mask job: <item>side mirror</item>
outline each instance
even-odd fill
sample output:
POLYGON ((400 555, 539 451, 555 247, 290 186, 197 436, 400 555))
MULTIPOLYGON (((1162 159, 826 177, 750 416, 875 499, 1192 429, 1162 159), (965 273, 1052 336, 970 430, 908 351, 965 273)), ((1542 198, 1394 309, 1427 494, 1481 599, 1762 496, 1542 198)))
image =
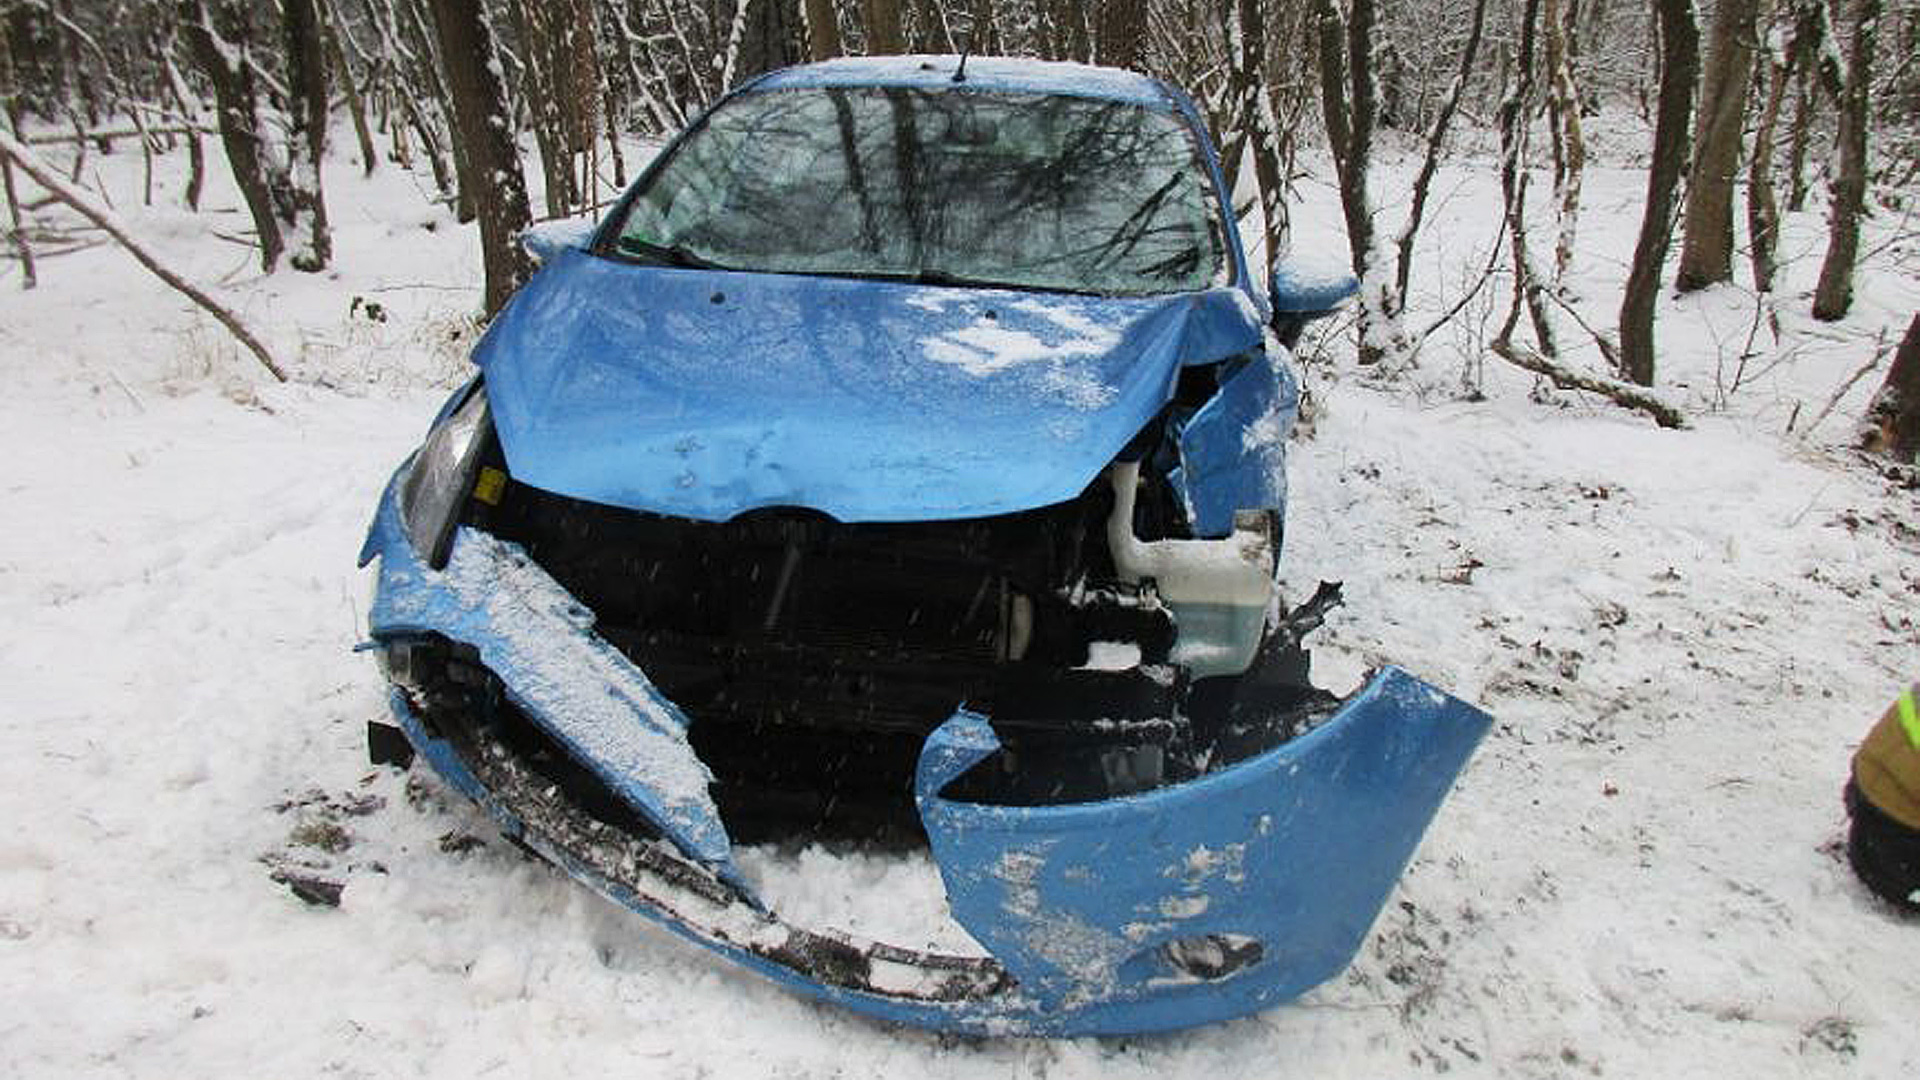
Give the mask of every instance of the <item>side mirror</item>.
POLYGON ((536 262, 544 264, 568 249, 584 250, 588 248, 599 224, 591 219, 562 219, 539 223, 523 231, 519 238, 521 245, 536 262))
POLYGON ((1275 330, 1282 343, 1292 348, 1306 324, 1333 313, 1359 292, 1359 281, 1344 263, 1311 256, 1289 255, 1276 262, 1272 269, 1270 288, 1275 330))

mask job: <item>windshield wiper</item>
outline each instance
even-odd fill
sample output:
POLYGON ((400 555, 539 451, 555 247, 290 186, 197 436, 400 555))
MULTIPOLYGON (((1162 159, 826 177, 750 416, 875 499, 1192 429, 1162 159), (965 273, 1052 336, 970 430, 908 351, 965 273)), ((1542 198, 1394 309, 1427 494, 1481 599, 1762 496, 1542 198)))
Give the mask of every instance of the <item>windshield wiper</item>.
POLYGON ((616 245, 622 254, 640 256, 668 266, 700 269, 727 270, 731 268, 697 253, 684 245, 662 245, 631 237, 622 236, 616 245))

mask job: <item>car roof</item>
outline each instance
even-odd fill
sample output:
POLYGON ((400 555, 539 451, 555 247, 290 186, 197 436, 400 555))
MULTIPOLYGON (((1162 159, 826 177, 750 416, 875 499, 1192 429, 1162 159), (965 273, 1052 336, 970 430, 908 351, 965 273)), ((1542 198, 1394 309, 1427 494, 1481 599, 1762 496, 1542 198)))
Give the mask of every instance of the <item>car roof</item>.
POLYGON ((1121 101, 1163 109, 1174 108, 1174 99, 1163 85, 1149 76, 1121 69, 1023 58, 976 56, 967 57, 964 83, 953 82, 962 58, 956 55, 906 55, 873 57, 847 57, 778 70, 753 83, 752 90, 834 86, 899 86, 946 90, 991 90, 1043 93, 1121 101))

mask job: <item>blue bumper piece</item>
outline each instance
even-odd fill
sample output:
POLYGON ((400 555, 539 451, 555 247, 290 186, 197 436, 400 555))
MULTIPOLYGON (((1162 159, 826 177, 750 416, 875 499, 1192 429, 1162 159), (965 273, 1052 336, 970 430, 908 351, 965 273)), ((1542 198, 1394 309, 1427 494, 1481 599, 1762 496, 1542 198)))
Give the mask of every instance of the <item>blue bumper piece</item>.
POLYGON ((591 632, 593 616, 516 547, 474 530, 457 529, 446 568, 435 572, 418 557, 400 523, 398 473, 383 497, 360 557, 363 564, 378 555, 380 576, 368 623, 377 640, 436 634, 474 648, 519 708, 595 772, 608 788, 663 831, 687 856, 731 876, 731 844, 707 789, 712 776, 686 740, 687 718, 618 650, 591 632))
POLYGON ((951 781, 992 754, 999 745, 984 718, 961 711, 933 734, 923 750, 916 786, 921 811, 955 916, 1035 999, 1032 1026, 1052 1032, 1112 1034, 1181 1028, 1254 1012, 1299 995, 1348 965, 1435 812, 1492 718, 1396 668, 1386 668, 1321 726, 1286 744, 1188 783, 1098 803, 1029 807, 992 806, 950 801, 939 794, 951 781))
POLYGON ((601 825, 502 748, 459 743, 423 723, 405 692, 391 694, 392 712, 424 759, 514 836, 599 893, 799 993, 890 1021, 974 1034, 1089 1035, 1171 1030, 1251 1013, 1289 999, 1338 973, 1351 960, 1450 785, 1491 722, 1487 715, 1392 667, 1384 671, 1306 735, 1187 783, 1099 803, 996 807, 943 796, 952 780, 993 755, 998 745, 985 718, 962 711, 936 730, 924 746, 915 783, 920 810, 956 919, 992 954, 992 958, 942 956, 788 924, 745 889, 731 865, 729 840, 706 791, 708 774, 685 740, 685 717, 621 654, 592 632, 592 617, 514 546, 462 528, 443 572, 424 568, 405 539, 390 486, 363 552, 382 561, 370 628, 381 642, 435 634, 472 647, 523 713, 597 773, 612 791, 659 827, 663 841, 637 839, 601 825))

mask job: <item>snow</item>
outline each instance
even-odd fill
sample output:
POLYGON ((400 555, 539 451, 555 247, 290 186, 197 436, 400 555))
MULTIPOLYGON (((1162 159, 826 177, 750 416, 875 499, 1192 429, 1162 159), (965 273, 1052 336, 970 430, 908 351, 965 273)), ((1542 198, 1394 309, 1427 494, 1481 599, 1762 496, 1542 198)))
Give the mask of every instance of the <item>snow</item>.
POLYGON ((624 655, 579 632, 592 627, 592 616, 519 547, 480 531, 459 529, 445 571, 399 570, 383 565, 381 573, 395 586, 393 606, 399 622, 456 632, 459 614, 445 623, 413 610, 428 596, 447 598, 458 613, 484 613, 484 625, 495 635, 484 652, 491 664, 511 663, 513 693, 561 739, 593 762, 610 789, 630 800, 700 860, 725 861, 729 848, 708 790, 712 777, 687 741, 682 715, 660 706, 652 686, 624 655), (437 579, 445 592, 412 592, 404 588, 415 573, 437 579))
POLYGON ((1141 649, 1137 643, 1126 642, 1096 641, 1088 643, 1088 661, 1082 666, 1082 670, 1111 671, 1125 671, 1138 667, 1141 660, 1141 649))
MULTIPOLYGON (((1067 62, 1001 57, 973 56, 967 58, 965 89, 985 91, 1004 90, 1056 93, 1127 101, 1164 107, 1166 96, 1150 79, 1134 72, 1067 62)), ((910 54, 897 56, 845 57, 783 70, 768 76, 761 86, 768 89, 846 84, 871 85, 891 84, 949 86, 961 60, 960 56, 910 54)))
MULTIPOLYGON (((1011 304, 1011 308, 1040 316, 1053 325, 1054 332, 1045 337, 1029 331, 1003 327, 991 311, 982 311, 970 324, 921 340, 920 349, 929 360, 957 368, 972 378, 987 378, 1012 368, 1038 364, 1046 366, 1041 381, 1046 390, 1077 409, 1092 411, 1111 403, 1116 391, 1085 364, 1074 363, 1103 356, 1119 343, 1119 334, 1058 299, 1045 303, 1025 299, 1011 304)), ((909 301, 915 307, 938 313, 951 304, 970 304, 974 294, 962 292, 930 292, 909 301)))
MULTIPOLYGON (((138 154, 91 157, 130 225, 201 283, 217 284, 292 368, 292 383, 268 386, 217 327, 109 245, 43 260, 39 290, 19 292, 18 264, 0 261, 0 482, 10 526, 0 534, 0 817, 0 1074, 26 1076, 419 1075, 1269 1076, 1278 1057, 1303 1076, 1910 1076, 1920 1074, 1915 928, 1872 900, 1844 866, 1839 791, 1853 747, 1920 662, 1920 497, 1842 448, 1884 368, 1852 388, 1823 426, 1802 437, 1828 396, 1920 307, 1919 251, 1885 218, 1869 219, 1854 314, 1831 327, 1805 315, 1824 242, 1823 206, 1786 218, 1783 285, 1771 301, 1732 287, 1661 301, 1660 380, 1698 421, 1677 433, 1484 358, 1506 296, 1493 289, 1425 343, 1417 367, 1395 382, 1357 371, 1345 331, 1302 343, 1313 420, 1292 445, 1293 494, 1283 570, 1296 598, 1321 578, 1345 581, 1347 602, 1314 637, 1318 681, 1342 693, 1388 658, 1486 707, 1498 718, 1349 971, 1294 1005, 1172 1037, 1097 1040, 962 1040, 887 1028, 799 999, 666 934, 520 854, 439 782, 365 765, 363 724, 385 716, 384 687, 357 642, 367 581, 352 561, 381 486, 460 373, 481 281, 475 239, 391 167, 365 180, 346 157, 327 162, 337 264, 328 273, 258 275, 252 251, 212 237, 246 228, 224 170, 210 167, 206 217, 176 211, 185 161, 163 159, 156 208, 141 208, 138 154), (277 869, 344 883, 339 909, 306 906, 268 876, 277 869)), ((860 850, 752 849, 739 856, 782 912, 899 942, 959 948, 925 858, 860 850)), ((1495 237, 1498 178, 1474 164, 1442 169, 1405 322, 1415 331, 1459 297, 1495 237)), ((1637 225, 1642 176, 1629 168, 1593 169, 1569 293, 1589 319, 1608 326, 1637 225)), ((1340 250, 1330 169, 1309 160, 1294 248, 1340 250)), ((1411 161, 1384 167, 1382 233, 1390 220, 1411 161)), ((1571 362, 1595 363, 1570 325, 1571 362)), ((1195 873, 1229 871, 1224 851, 1195 873)))

